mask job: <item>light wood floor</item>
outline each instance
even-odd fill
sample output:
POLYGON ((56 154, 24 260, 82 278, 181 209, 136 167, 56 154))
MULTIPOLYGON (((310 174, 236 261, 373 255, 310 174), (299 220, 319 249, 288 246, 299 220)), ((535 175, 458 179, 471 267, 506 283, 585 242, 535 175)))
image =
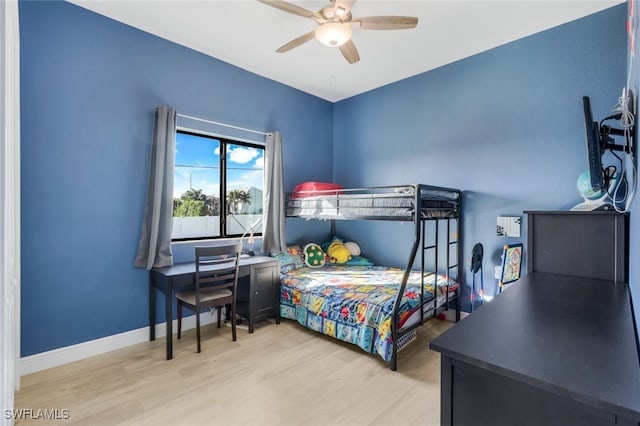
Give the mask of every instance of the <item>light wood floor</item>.
POLYGON ((379 356, 367 354, 358 348, 305 329, 295 322, 284 320, 279 326, 266 321, 257 323, 253 335, 239 328, 237 342, 232 342, 229 327, 204 326, 202 353, 196 354, 195 333, 190 329, 179 342, 174 339, 174 360, 165 361, 165 339, 144 343, 22 377, 22 390, 15 395, 16 409, 67 409, 70 419, 49 422, 42 420, 16 420, 17 425, 37 424, 80 425, 361 425, 439 425, 440 355, 427 348, 428 341, 450 327, 454 323, 432 319, 419 329, 417 340, 400 352, 397 372, 392 372, 379 356))

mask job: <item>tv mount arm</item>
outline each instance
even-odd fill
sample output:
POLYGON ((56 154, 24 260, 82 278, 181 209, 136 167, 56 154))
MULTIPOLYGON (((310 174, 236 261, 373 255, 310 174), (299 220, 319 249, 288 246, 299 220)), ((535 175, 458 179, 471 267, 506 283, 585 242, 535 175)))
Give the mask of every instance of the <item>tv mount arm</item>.
MULTIPOLYGON (((625 153, 635 155, 635 149, 632 144, 626 143, 622 145, 614 143, 614 139, 609 135, 622 136, 633 135, 634 128, 632 127, 626 131, 621 129, 614 128, 608 125, 600 124, 600 135, 602 147, 607 150, 624 152, 625 153)), ((620 114, 616 114, 607 117, 602 120, 601 123, 610 119, 620 119, 622 115, 620 114)))

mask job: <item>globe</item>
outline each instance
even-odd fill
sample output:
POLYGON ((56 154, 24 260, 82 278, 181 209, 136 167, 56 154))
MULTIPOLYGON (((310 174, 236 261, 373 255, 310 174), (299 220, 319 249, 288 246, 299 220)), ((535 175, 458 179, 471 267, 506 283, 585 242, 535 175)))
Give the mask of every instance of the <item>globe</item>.
POLYGON ((596 191, 592 188, 589 170, 584 170, 579 176, 577 180, 577 188, 580 195, 586 200, 597 200, 601 198, 606 195, 606 191, 602 190, 596 191))

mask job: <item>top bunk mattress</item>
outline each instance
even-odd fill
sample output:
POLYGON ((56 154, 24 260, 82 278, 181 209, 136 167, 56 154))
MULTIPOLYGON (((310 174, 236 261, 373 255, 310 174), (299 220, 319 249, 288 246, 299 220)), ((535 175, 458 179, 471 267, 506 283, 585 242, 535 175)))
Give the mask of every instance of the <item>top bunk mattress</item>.
POLYGON ((286 204, 286 212, 288 217, 296 217, 326 219, 369 219, 413 221, 415 212, 419 209, 421 218, 438 218, 457 217, 459 211, 460 191, 451 189, 421 185, 405 185, 399 186, 346 189, 342 188, 300 190, 289 195, 286 204))

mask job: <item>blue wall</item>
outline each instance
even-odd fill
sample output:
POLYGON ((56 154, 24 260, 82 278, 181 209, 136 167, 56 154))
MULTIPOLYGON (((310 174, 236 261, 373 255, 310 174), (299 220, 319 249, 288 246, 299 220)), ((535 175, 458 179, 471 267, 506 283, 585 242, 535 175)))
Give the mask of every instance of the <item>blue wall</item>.
MULTIPOLYGON (((582 95, 590 95, 595 117, 609 115, 625 83, 626 57, 625 4, 505 45, 437 69, 337 103, 334 109, 334 181, 349 186, 421 183, 457 187, 465 191, 463 264, 468 267, 472 245, 480 241, 485 247, 484 280, 488 294, 494 294, 493 266, 499 264, 502 244, 526 240, 525 210, 567 209, 581 201, 575 186, 577 175, 587 167, 582 101, 582 95), (495 236, 497 215, 523 216, 522 239, 495 236)), ((384 264, 405 265, 411 242, 411 227, 394 223, 360 224, 342 223, 338 232, 360 243, 363 253, 375 253, 374 260, 384 264)), ((467 287, 471 282, 470 274, 466 279, 467 287)))
POLYGON ((253 74, 65 2, 53 1, 20 1, 21 30, 22 207, 22 357, 146 326, 147 322, 147 271, 132 268, 143 214, 149 157, 153 109, 158 105, 172 105, 180 112, 255 129, 281 130, 283 136, 286 188, 291 189, 299 180, 330 180, 332 171, 332 104, 291 88, 253 74), (302 161, 311 150, 315 154, 312 162, 302 161))
MULTIPOLYGON (((508 240, 495 237, 496 215, 521 215, 524 209, 566 209, 579 201, 574 179, 586 165, 580 97, 592 96, 594 115, 605 116, 614 104, 625 81, 625 7, 618 7, 332 105, 332 104, 64 2, 52 1, 21 1, 20 5, 22 72, 22 356, 29 355, 146 326, 147 316, 147 272, 132 268, 142 217, 149 157, 153 107, 166 103, 181 112, 256 129, 277 129, 283 132, 286 190, 304 180, 334 181, 351 186, 419 182, 458 187, 465 190, 465 266, 472 244, 479 241, 486 245, 485 283, 493 283, 491 267, 496 262, 499 247, 508 240), (306 154, 314 150, 313 162, 306 154)), ((402 265, 406 260, 411 227, 394 223, 341 223, 338 231, 361 243, 364 251, 380 262, 402 265)), ((327 230, 326 224, 319 225, 293 219, 287 222, 287 241, 315 240, 327 230)))

